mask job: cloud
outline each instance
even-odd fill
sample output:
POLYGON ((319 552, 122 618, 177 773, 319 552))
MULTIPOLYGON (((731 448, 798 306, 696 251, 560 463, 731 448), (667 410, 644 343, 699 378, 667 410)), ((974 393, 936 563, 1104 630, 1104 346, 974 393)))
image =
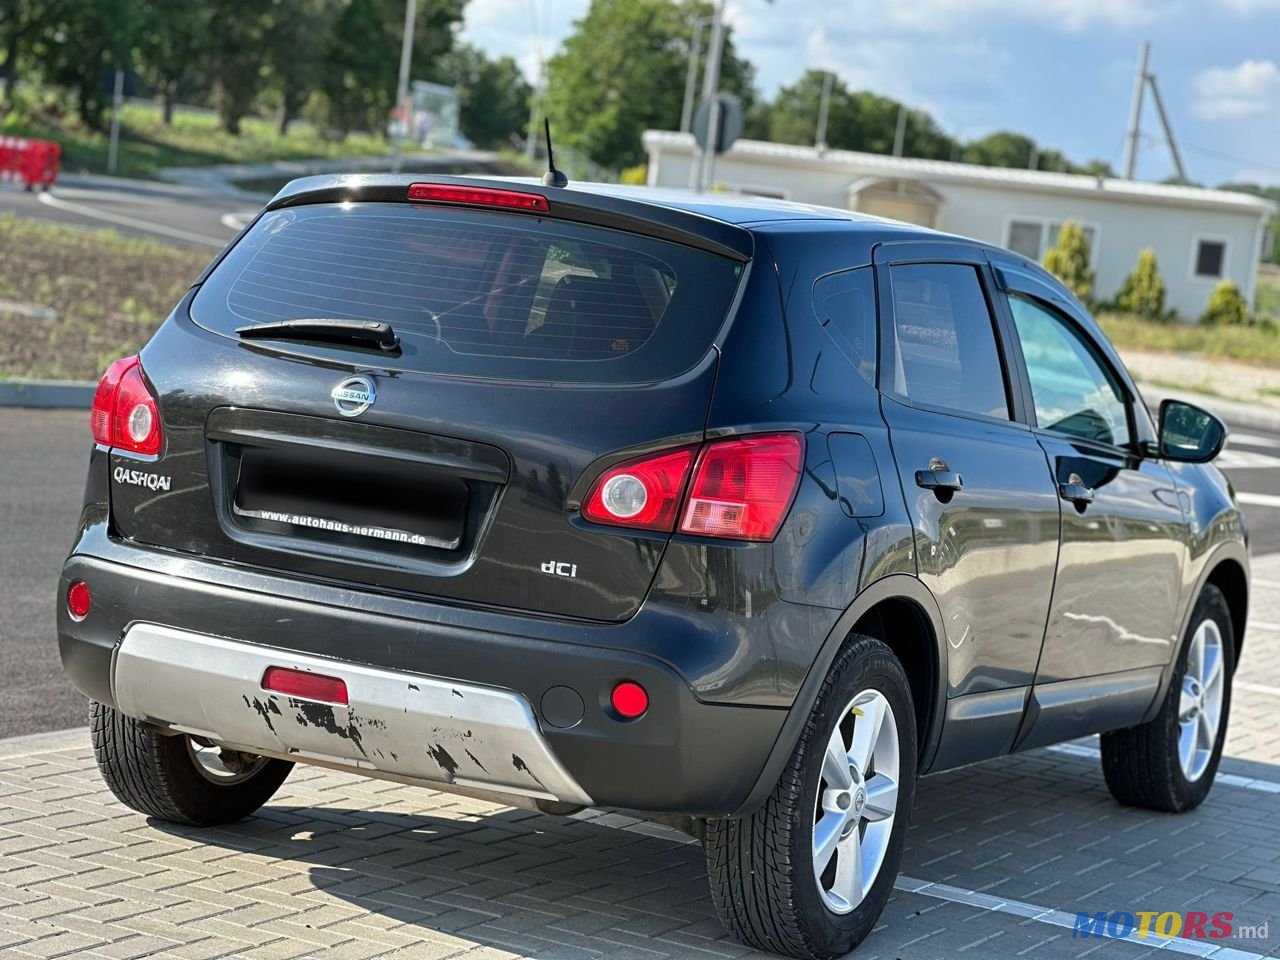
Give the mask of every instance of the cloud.
MULTIPOLYGON (((855 6, 864 7, 866 15, 883 17, 890 24, 919 31, 940 32, 979 18, 988 19, 998 17, 1032 22, 1057 30, 1075 33, 1094 25, 1129 27, 1150 23, 1172 8, 1174 0, 1035 0, 918 0, 885 4, 881 2, 863 2, 856 0, 855 6)), ((1273 0, 1227 0, 1234 3, 1267 3, 1273 0)))
POLYGON ((1205 120, 1228 120, 1244 118, 1280 109, 1280 69, 1274 61, 1247 59, 1232 67, 1216 67, 1203 70, 1193 79, 1194 97, 1192 112, 1197 118, 1205 120))
POLYGON ((1219 4, 1234 13, 1244 16, 1248 16, 1258 13, 1275 12, 1280 11, 1280 0, 1218 0, 1219 4))

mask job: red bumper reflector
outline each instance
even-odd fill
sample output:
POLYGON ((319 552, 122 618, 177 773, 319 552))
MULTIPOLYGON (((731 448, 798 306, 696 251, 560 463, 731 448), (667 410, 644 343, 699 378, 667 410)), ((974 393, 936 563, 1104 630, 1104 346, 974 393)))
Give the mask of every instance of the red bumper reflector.
POLYGON ((349 702, 346 684, 342 679, 294 669, 273 666, 267 668, 262 679, 262 689, 294 697, 319 701, 346 706, 349 702))
POLYGON ((88 586, 84 581, 76 580, 69 586, 67 596, 68 611, 73 619, 80 621, 86 617, 91 607, 91 594, 88 586))
POLYGON ((626 719, 634 719, 640 717, 648 710, 648 695, 644 688, 637 683, 630 681, 623 681, 615 686, 611 695, 611 704, 614 710, 622 717, 626 719))
POLYGON ((425 201, 460 204, 548 213, 550 208, 547 198, 539 194, 511 190, 443 184, 418 183, 409 186, 407 198, 412 201, 425 201))

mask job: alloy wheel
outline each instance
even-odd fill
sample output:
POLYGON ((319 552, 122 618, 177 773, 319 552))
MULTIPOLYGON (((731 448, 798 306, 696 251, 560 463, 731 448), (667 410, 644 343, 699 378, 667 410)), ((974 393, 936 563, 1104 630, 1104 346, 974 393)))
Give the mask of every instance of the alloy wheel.
POLYGON ((1178 753, 1183 774, 1191 783, 1199 780, 1209 765, 1217 740, 1222 715, 1225 678, 1224 673, 1223 641, 1219 626, 1213 619, 1206 619, 1197 628, 1192 637, 1183 678, 1178 712, 1179 734, 1178 753))
POLYGON ((901 758, 896 720, 888 700, 878 690, 867 689, 860 692, 846 705, 826 744, 813 818, 812 855, 814 877, 824 903, 833 913, 844 915, 855 909, 868 894, 879 873, 891 839, 896 814, 901 758))
POLYGON ((269 762, 267 757, 230 750, 211 743, 201 738, 185 736, 189 752, 198 773, 207 780, 220 785, 230 785, 240 783, 252 777, 269 762))

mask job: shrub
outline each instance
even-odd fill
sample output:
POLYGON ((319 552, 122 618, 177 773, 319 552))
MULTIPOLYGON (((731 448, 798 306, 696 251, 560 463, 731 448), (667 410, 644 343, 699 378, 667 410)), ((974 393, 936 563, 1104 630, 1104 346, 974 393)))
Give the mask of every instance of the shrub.
POLYGON ((1056 244, 1045 252, 1043 266, 1055 275, 1086 305, 1091 304, 1094 287, 1094 271, 1089 265, 1089 248, 1081 225, 1073 221, 1066 221, 1060 227, 1056 244))
POLYGON ((1248 305, 1235 282, 1225 278, 1216 285, 1209 298, 1205 310, 1200 319, 1200 323, 1212 326, 1246 326, 1250 321, 1248 305))
POLYGON ((636 185, 643 186, 647 184, 647 165, 643 164, 627 167, 622 170, 620 174, 620 183, 627 185, 636 185))
POLYGON ((1141 251, 1137 264, 1133 270, 1126 278, 1116 298, 1116 305, 1120 310, 1137 315, 1149 321, 1162 322, 1170 318, 1165 311, 1165 284, 1159 271, 1155 251, 1149 248, 1141 251))

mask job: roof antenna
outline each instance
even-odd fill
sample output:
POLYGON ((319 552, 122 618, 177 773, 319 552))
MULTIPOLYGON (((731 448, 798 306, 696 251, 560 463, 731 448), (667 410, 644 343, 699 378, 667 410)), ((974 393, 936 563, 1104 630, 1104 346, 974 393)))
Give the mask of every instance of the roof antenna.
POLYGON ((548 157, 548 171, 542 175, 542 184, 547 187, 557 187, 562 188, 568 186, 568 179, 566 175, 555 167, 552 145, 549 118, 544 117, 544 128, 548 157))

